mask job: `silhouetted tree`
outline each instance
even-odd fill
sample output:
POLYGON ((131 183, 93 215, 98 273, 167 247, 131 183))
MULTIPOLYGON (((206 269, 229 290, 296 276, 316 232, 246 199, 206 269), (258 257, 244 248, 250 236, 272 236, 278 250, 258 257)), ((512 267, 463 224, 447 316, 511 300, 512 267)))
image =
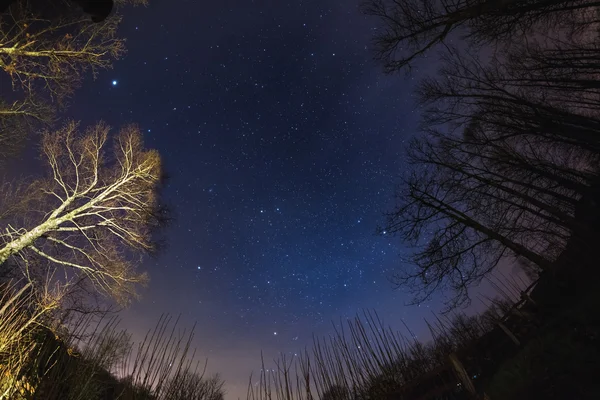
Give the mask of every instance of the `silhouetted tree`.
POLYGON ((597 41, 597 33, 586 34, 575 40, 566 41, 561 38, 546 38, 542 40, 533 38, 522 44, 513 46, 506 54, 506 59, 500 83, 506 86, 525 89, 539 101, 567 109, 574 113, 597 118, 600 102, 598 97, 600 85, 600 59, 598 55, 600 51, 597 41))
MULTIPOLYGON (((77 5, 87 14, 89 14, 93 22, 100 22, 107 18, 112 10, 114 5, 114 0, 70 0, 52 4, 49 6, 57 8, 63 8, 72 5, 77 5)), ((0 0, 0 13, 4 13, 10 6, 12 4, 21 0, 0 0)), ((39 1, 37 5, 40 5, 39 1)))
POLYGON ((456 295, 450 305, 457 305, 468 300, 467 291, 493 270, 504 259, 518 259, 532 271, 549 269, 575 231, 585 231, 585 221, 575 215, 582 200, 593 195, 600 158, 600 116, 597 111, 597 87, 593 52, 594 46, 583 40, 571 46, 554 39, 547 48, 535 43, 517 46, 503 59, 492 57, 490 62, 484 62, 479 55, 468 51, 460 52, 448 45, 438 76, 424 78, 416 91, 423 111, 421 126, 424 136, 413 141, 407 158, 414 169, 401 186, 396 209, 391 213, 385 231, 397 234, 418 248, 410 260, 416 267, 407 269, 394 278, 397 284, 415 287, 418 302, 426 298, 439 288, 451 289, 456 295), (570 57, 582 59, 580 63, 570 63, 570 57))
POLYGON ((404 240, 416 246, 416 250, 409 260, 411 264, 395 275, 393 281, 399 285, 412 288, 415 292, 415 301, 420 302, 428 298, 438 289, 450 289, 454 294, 449 305, 454 306, 468 302, 468 289, 474 284, 478 283, 498 265, 500 261, 508 257, 524 257, 544 269, 550 268, 551 260, 533 250, 531 240, 522 241, 521 228, 512 224, 518 215, 512 215, 505 221, 500 207, 495 210, 480 206, 472 195, 469 199, 470 187, 457 184, 457 180, 449 181, 441 168, 435 167, 420 167, 405 179, 398 194, 398 205, 388 217, 386 232, 397 234, 404 240))
POLYGON ((218 374, 206 379, 191 370, 185 370, 175 375, 167 384, 165 391, 161 398, 172 400, 223 400, 224 396, 224 392, 223 388, 224 382, 218 374))
POLYGON ((478 0, 474 1, 456 0, 413 0, 405 1, 383 0, 366 0, 363 5, 364 13, 378 18, 382 26, 374 37, 376 57, 382 61, 387 72, 393 72, 409 66, 419 57, 424 56, 440 44, 450 44, 458 35, 467 40, 467 45, 471 47, 484 43, 496 46, 504 44, 520 43, 533 33, 543 34, 549 31, 561 32, 567 37, 592 27, 596 22, 597 2, 582 0, 549 1, 545 0, 478 0))
MULTIPOLYGON (((544 82, 534 76, 516 75, 514 71, 518 69, 533 69, 512 62, 494 58, 492 62, 484 63, 479 56, 466 52, 460 53, 451 48, 448 54, 442 58, 442 65, 437 76, 424 79, 417 89, 418 100, 425 108, 422 124, 426 131, 446 123, 450 130, 471 133, 473 127, 485 131, 489 137, 501 139, 518 136, 535 136, 542 140, 553 143, 557 142, 578 147, 582 157, 582 162, 590 162, 590 153, 596 156, 600 153, 600 120, 597 115, 581 111, 581 107, 574 107, 572 103, 564 103, 551 95, 558 90, 548 87, 542 87, 544 82)), ((581 93, 569 95, 581 97, 581 93)), ((564 94, 565 89, 558 89, 564 94)))
POLYGON ((325 391, 321 397, 321 400, 350 400, 351 398, 350 394, 348 389, 340 385, 334 385, 325 390, 325 391))
POLYGON ((519 135, 502 137, 487 134, 480 125, 470 125, 468 134, 462 136, 452 133, 431 132, 427 137, 414 140, 408 152, 409 161, 413 168, 400 187, 397 206, 389 215, 384 231, 397 234, 417 248, 410 260, 415 267, 407 267, 393 279, 397 284, 409 286, 416 290, 416 301, 421 301, 429 297, 436 289, 451 289, 455 294, 450 304, 454 306, 468 301, 468 287, 478 283, 504 259, 521 259, 541 270, 549 270, 575 229, 580 227, 582 221, 574 217, 578 202, 588 189, 584 178, 586 171, 576 169, 571 161, 581 161, 574 152, 564 146, 537 140, 538 136, 519 135))

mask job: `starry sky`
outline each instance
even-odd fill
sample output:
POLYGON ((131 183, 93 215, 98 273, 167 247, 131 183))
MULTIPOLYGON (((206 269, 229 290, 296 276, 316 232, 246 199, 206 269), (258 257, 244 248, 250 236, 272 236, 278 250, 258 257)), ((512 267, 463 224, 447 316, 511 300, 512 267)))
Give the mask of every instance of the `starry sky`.
POLYGON ((386 76, 373 60, 369 42, 377 22, 360 14, 356 0, 302 0, 293 2, 224 0, 219 2, 153 1, 148 7, 127 10, 121 32, 128 40, 128 55, 77 92, 68 114, 88 124, 102 118, 114 127, 136 121, 145 133, 147 146, 160 150, 170 180, 164 194, 177 219, 167 230, 168 248, 156 259, 149 260, 141 267, 149 272, 152 280, 141 301, 123 314, 123 325, 140 334, 154 324, 162 313, 181 314, 183 327, 197 322, 195 344, 202 357, 208 357, 210 372, 220 372, 227 381, 227 398, 244 397, 250 372, 259 370, 261 350, 268 361, 280 352, 293 353, 311 343, 312 336, 332 333, 332 321, 351 317, 364 309, 375 309, 388 324, 400 326, 402 319, 417 330, 438 306, 435 301, 419 307, 405 306, 411 295, 394 289, 388 278, 399 265, 399 255, 407 250, 395 239, 375 234, 377 225, 383 223, 383 212, 393 205, 394 186, 404 167, 402 152, 408 138, 415 132, 418 115, 411 96, 412 79, 399 76, 386 76))

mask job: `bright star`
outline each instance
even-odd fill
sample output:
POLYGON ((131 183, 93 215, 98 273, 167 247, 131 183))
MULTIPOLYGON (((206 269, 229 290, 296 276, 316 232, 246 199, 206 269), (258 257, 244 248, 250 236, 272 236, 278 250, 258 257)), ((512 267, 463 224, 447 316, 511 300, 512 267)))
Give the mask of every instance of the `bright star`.
POLYGON ((272 333, 276 336, 277 334, 277 332, 272 333))
POLYGON ((115 86, 119 83, 118 82, 117 80, 113 80, 112 83, 113 86, 115 86))

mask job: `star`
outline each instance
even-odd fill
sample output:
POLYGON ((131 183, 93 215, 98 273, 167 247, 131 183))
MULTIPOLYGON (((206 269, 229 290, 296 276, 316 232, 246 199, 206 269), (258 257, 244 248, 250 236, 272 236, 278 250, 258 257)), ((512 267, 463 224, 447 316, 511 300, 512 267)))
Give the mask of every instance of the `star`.
MULTIPOLYGON (((234 348, 248 347, 248 353, 260 354, 259 348, 292 355, 310 343, 314 333, 318 338, 332 333, 329 322, 352 310, 375 308, 383 315, 395 315, 396 303, 384 299, 395 294, 385 280, 395 271, 395 256, 405 249, 389 239, 394 232, 387 230, 384 237, 372 234, 389 202, 388 186, 406 161, 395 154, 408 134, 397 134, 417 121, 396 118, 399 109, 408 116, 413 107, 387 92, 403 91, 403 79, 388 81, 383 86, 377 67, 369 63, 363 46, 372 33, 359 15, 332 7, 338 25, 325 25, 318 12, 301 1, 248 8, 232 6, 233 12, 253 13, 243 17, 281 21, 281 28, 268 24, 258 35, 247 35, 236 25, 219 22, 219 5, 205 6, 190 2, 190 12, 199 17, 195 35, 206 37, 194 52, 184 52, 189 31, 177 29, 166 17, 178 15, 176 8, 147 8, 148 20, 166 22, 149 31, 130 18, 129 57, 101 76, 101 91, 82 89, 73 102, 104 105, 97 118, 106 117, 115 128, 137 122, 146 131, 144 147, 156 150, 170 178, 159 194, 176 218, 164 232, 165 245, 159 265, 139 265, 152 276, 147 301, 143 300, 136 306, 151 318, 159 318, 162 311, 190 316, 187 322, 210 326, 193 344, 201 349, 215 348, 210 359, 224 366, 234 348), (274 326, 285 327, 283 336, 277 331, 263 331, 274 326), (118 78, 114 74, 127 78, 124 88, 118 78), (283 24, 295 19, 297 14, 306 20, 283 24), (228 347, 230 340, 241 345, 228 347)), ((244 397, 247 380, 234 368, 224 370, 228 385, 244 387, 244 394, 233 392, 230 397, 244 397)), ((261 361, 251 357, 240 367, 253 371, 261 361)), ((425 307, 410 310, 420 323, 425 307)), ((86 120, 95 116, 80 106, 83 115, 74 117, 86 120)), ((322 7, 328 10, 335 1, 325 0, 322 7)))

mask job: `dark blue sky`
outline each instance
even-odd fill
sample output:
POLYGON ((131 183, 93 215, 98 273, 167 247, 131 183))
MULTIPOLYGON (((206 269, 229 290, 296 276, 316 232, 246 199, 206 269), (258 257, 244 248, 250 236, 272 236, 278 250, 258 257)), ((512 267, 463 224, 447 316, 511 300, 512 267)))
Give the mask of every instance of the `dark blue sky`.
POLYGON ((146 133, 147 145, 159 149, 171 179, 165 194, 178 219, 167 231, 169 248, 156 260, 149 260, 143 267, 151 274, 151 284, 143 293, 143 300, 124 314, 124 325, 140 333, 153 324, 163 312, 182 314, 184 326, 198 321, 196 343, 202 356, 209 356, 209 370, 222 373, 227 380, 230 399, 245 393, 249 372, 260 369, 260 350, 268 360, 280 352, 294 353, 310 343, 311 336, 332 333, 331 321, 353 316, 362 309, 376 309, 386 322, 399 327, 403 319, 417 329, 436 306, 404 307, 411 295, 393 289, 387 278, 399 264, 399 254, 405 251, 396 240, 375 235, 375 227, 382 222, 382 213, 393 204, 394 185, 403 170, 402 149, 415 128, 417 115, 410 94, 412 81, 399 76, 385 76, 373 60, 369 42, 376 22, 359 14, 357 1, 312 0, 291 2, 261 1, 230 1, 208 2, 155 0, 146 8, 127 10, 121 34, 128 38, 128 55, 115 64, 114 70, 102 72, 95 82, 88 81, 76 95, 69 115, 89 123, 101 118, 115 126, 136 121, 146 133))

